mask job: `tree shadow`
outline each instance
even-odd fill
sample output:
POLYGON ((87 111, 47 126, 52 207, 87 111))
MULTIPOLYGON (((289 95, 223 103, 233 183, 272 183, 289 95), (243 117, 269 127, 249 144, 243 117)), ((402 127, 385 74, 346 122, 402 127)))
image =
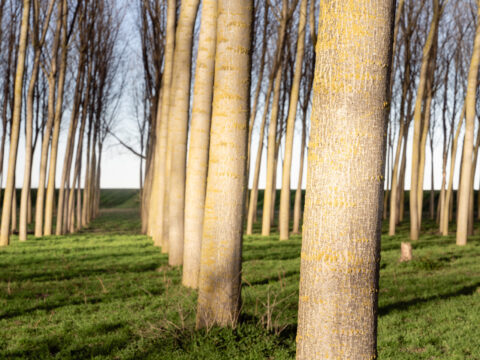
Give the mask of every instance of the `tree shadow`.
POLYGON ((393 311, 403 311, 407 310, 411 307, 424 304, 434 300, 447 300, 456 297, 466 295, 472 295, 476 292, 480 285, 480 281, 472 285, 463 287, 456 291, 450 292, 445 294, 433 295, 428 297, 422 298, 417 298, 405 301, 396 302, 391 304, 379 307, 378 315, 382 316, 386 315, 393 311))

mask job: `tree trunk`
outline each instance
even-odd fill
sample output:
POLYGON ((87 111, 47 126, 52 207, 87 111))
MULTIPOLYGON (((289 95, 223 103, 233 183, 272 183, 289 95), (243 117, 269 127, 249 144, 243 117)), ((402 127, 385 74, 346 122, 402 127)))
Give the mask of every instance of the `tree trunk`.
POLYGON ((62 25, 63 29, 62 42, 62 51, 57 93, 54 126, 52 137, 48 182, 45 203, 45 212, 44 235, 48 236, 52 234, 52 229, 55 195, 55 186, 56 168, 58 148, 58 144, 60 132, 60 126, 62 118, 64 86, 65 82, 67 62, 67 53, 68 49, 67 38, 67 19, 68 13, 66 0, 63 0, 62 11, 62 25))
POLYGON ((21 194, 19 226, 19 241, 27 241, 27 226, 29 223, 29 209, 31 214, 31 200, 30 196, 31 186, 31 181, 33 150, 32 146, 33 136, 34 99, 35 92, 38 76, 40 70, 41 52, 49 24, 55 1, 51 0, 49 4, 42 34, 40 39, 38 24, 38 7, 34 5, 34 14, 36 27, 32 35, 35 53, 34 58, 31 77, 28 88, 26 102, 27 103, 25 129, 26 127, 25 138, 25 161, 23 185, 21 194))
POLYGON ((333 0, 322 0, 320 4, 320 24, 318 40, 309 154, 307 189, 301 261, 297 345, 297 359, 375 359, 377 355, 376 347, 379 262, 385 150, 386 121, 388 116, 389 89, 393 22, 395 9, 393 0, 381 0, 340 2, 333 0))
MULTIPOLYGON (((470 203, 471 189, 472 158, 475 122, 477 80, 480 62, 480 26, 477 26, 474 43, 472 56, 468 78, 467 92, 465 100, 465 136, 461 172, 461 177, 459 189, 459 197, 457 227, 456 240, 457 245, 463 246, 467 244, 468 226, 468 213, 470 203)), ((477 21, 480 20, 480 1, 477 1, 477 21)))
POLYGON ((79 61, 77 77, 75 89, 69 129, 67 137, 67 142, 60 185, 59 189, 58 208, 56 222, 56 235, 60 235, 64 234, 66 229, 63 228, 63 221, 65 197, 65 189, 70 173, 72 164, 75 136, 79 115, 79 110, 84 81, 84 65, 83 52, 79 61))
MULTIPOLYGON (((262 37, 262 52, 261 59, 258 72, 257 81, 252 108, 250 113, 249 126, 247 149, 248 152, 247 157, 247 163, 246 167, 248 175, 250 175, 251 154, 252 138, 253 131, 255 122, 260 95, 262 88, 263 75, 264 73, 268 43, 267 35, 268 25, 268 3, 266 0, 264 3, 263 32, 262 37)), ((246 199, 247 205, 247 217, 249 210, 249 200, 252 194, 247 191, 247 195, 246 199)), ((247 183, 250 177, 247 175, 247 183)), ((268 101, 266 106, 268 109, 268 101)), ((258 192, 258 185, 257 190, 258 192)))
POLYGON ((182 265, 183 261, 184 239, 184 223, 186 163, 188 128, 191 70, 191 59, 193 39, 193 32, 198 8, 199 0, 184 0, 181 5, 178 25, 176 35, 173 72, 173 82, 170 96, 171 106, 169 110, 169 120, 171 124, 171 138, 172 142, 170 183, 169 194, 169 264, 173 266, 182 265))
POLYGON ((257 211, 258 191, 259 181, 261 166, 261 161, 263 152, 264 142, 264 134, 268 111, 271 94, 273 89, 273 84, 274 80, 271 76, 269 83, 265 99, 264 105, 262 122, 260 127, 258 144, 255 165, 253 181, 252 185, 252 189, 250 195, 247 218, 247 224, 246 235, 253 235, 253 225, 255 221, 257 211))
POLYGON ((175 44, 175 34, 176 0, 168 0, 167 7, 167 21, 164 64, 164 69, 162 77, 162 84, 159 108, 157 115, 156 128, 157 132, 154 158, 152 185, 149 215, 148 224, 149 222, 148 231, 152 236, 155 246, 161 246, 163 254, 168 251, 168 236, 164 236, 168 233, 168 210, 168 195, 169 171, 168 164, 170 157, 168 149, 169 145, 168 141, 169 135, 169 114, 173 65, 173 60, 175 44))
POLYGON ((278 117, 278 112, 280 97, 280 90, 282 75, 282 69, 280 65, 275 76, 274 96, 273 96, 268 133, 267 158, 267 176, 264 194, 262 218, 262 236, 270 236, 271 227, 273 192, 276 187, 274 180, 276 170, 275 166, 276 148, 276 141, 278 117))
POLYGON ((48 97, 48 108, 47 119, 43 135, 41 153, 40 168, 39 181, 37 193, 35 212, 35 237, 40 237, 43 235, 44 213, 45 190, 46 176, 50 142, 50 138, 55 116, 55 101, 56 85, 57 63, 57 58, 62 27, 62 12, 63 2, 58 2, 57 19, 55 34, 52 51, 50 71, 48 75, 48 84, 49 88, 48 97))
POLYGON ((12 202, 12 206, 11 225, 11 233, 15 233, 17 230, 17 193, 15 185, 14 184, 14 188, 12 202))
POLYGON ((452 144, 450 168, 448 186, 445 198, 445 211, 443 212, 442 227, 441 231, 443 236, 448 236, 449 227, 449 223, 453 212, 453 180, 455 168, 457 153, 458 141, 464 118, 465 114, 465 105, 462 111, 452 144))
POLYGON ((245 169, 246 165, 249 109, 249 91, 251 59, 251 29, 253 4, 253 0, 220 0, 218 10, 217 51, 215 69, 215 78, 208 178, 204 220, 198 302, 196 322, 197 328, 208 327, 214 324, 222 326, 237 324, 241 301, 241 267, 243 222, 246 181, 245 169))
POLYGON ((200 268, 200 260, 203 222, 208 165, 208 152, 210 137, 210 126, 215 64, 216 34, 217 0, 203 0, 202 11, 195 79, 191 126, 190 144, 188 156, 185 201, 185 229, 182 284, 192 288, 198 288, 198 280, 200 268))
POLYGON ((284 39, 286 31, 288 6, 287 0, 282 0, 282 16, 280 22, 278 34, 277 45, 276 61, 274 69, 275 78, 274 83, 272 106, 268 131, 267 160, 267 172, 266 185, 264 195, 262 218, 262 236, 269 236, 271 228, 272 206, 272 193, 276 186, 274 183, 274 173, 276 172, 275 163, 275 150, 276 146, 278 117, 282 76, 281 55, 282 55, 284 39))
POLYGON ((0 234, 0 247, 9 245, 10 237, 10 225, 12 214, 12 207, 17 205, 12 203, 16 198, 15 193, 15 175, 19 136, 22 108, 22 94, 24 78, 26 53, 27 48, 29 21, 31 2, 30 0, 23 0, 23 7, 18 54, 17 67, 15 77, 13 115, 12 114, 10 146, 6 185, 4 193, 0 234))
POLYGON ((440 16, 439 0, 433 0, 434 13, 431 22, 429 33, 423 49, 423 55, 416 101, 414 113, 414 133, 412 149, 412 163, 411 180, 410 203, 410 239, 417 240, 419 236, 420 226, 418 219, 421 215, 421 210, 418 203, 418 188, 424 186, 419 180, 420 158, 420 148, 422 133, 422 119, 424 96, 427 87, 428 71, 430 68, 430 58, 437 30, 438 20, 440 16))
POLYGON ((283 164, 282 185, 280 197, 279 226, 280 240, 288 240, 289 236, 290 212, 290 201, 291 197, 290 190, 291 170, 293 146, 295 126, 295 121, 297 114, 297 106, 299 94, 305 48, 305 32, 307 17, 307 0, 302 0, 300 8, 300 15, 298 33, 295 72, 290 95, 289 111, 287 121, 287 126, 285 142, 285 156, 283 164))
POLYGON ((307 109, 304 109, 303 113, 302 132, 301 149, 300 158, 300 162, 298 180, 297 187, 295 195, 294 208, 293 234, 300 234, 300 227, 302 208, 302 187, 303 177, 305 158, 306 136, 306 125, 307 109))

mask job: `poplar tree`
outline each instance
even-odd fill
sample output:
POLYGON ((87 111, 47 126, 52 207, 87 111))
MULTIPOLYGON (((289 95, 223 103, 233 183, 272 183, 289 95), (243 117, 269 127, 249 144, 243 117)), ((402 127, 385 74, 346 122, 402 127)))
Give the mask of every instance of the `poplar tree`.
POLYGON ((320 15, 318 37, 316 48, 316 62, 309 148, 307 187, 301 260, 299 305, 297 339, 297 359, 376 359, 377 306, 381 224, 383 204, 383 188, 386 124, 388 114, 392 37, 395 8, 394 0, 356 0, 350 1, 322 0, 320 4, 320 15))
POLYGON ((249 108, 250 69, 251 65, 251 35, 253 0, 219 0, 218 5, 216 58, 208 177, 204 219, 198 301, 196 322, 198 329, 215 324, 222 326, 235 325, 238 319, 241 301, 241 269, 243 225, 246 184, 245 168, 246 164, 249 108))

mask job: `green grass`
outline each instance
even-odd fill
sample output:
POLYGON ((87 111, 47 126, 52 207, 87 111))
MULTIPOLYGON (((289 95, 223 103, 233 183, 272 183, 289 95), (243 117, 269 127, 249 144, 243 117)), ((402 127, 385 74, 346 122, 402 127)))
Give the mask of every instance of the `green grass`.
MULTIPOLYGON (((106 210, 89 228, 76 235, 35 239, 20 244, 14 236, 12 246, 0 250, 0 359, 145 359, 294 359, 299 273, 300 236, 286 242, 279 242, 276 234, 266 239, 257 235, 245 237, 243 259, 243 304, 240 325, 235 329, 194 330, 196 292, 181 287, 181 270, 167 267, 167 257, 153 247, 150 238, 138 234, 140 223, 136 210, 106 210)), ((397 237, 383 236, 379 308, 379 359, 480 359, 480 236, 472 237, 465 248, 456 247, 452 236, 445 238, 437 236, 433 224, 426 224, 424 235, 414 245, 414 260, 408 264, 398 262, 400 242, 407 239, 409 224, 403 224, 397 237)))

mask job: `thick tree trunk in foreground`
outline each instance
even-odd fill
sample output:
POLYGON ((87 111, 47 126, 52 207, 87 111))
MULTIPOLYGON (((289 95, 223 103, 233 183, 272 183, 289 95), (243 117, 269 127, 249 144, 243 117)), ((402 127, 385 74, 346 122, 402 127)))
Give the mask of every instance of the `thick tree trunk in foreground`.
MULTIPOLYGON (((0 234, 0 247, 9 245, 10 235, 10 224, 12 215, 12 203, 15 198, 14 194, 15 190, 15 175, 19 136, 22 107, 22 93, 24 78, 28 31, 31 2, 30 0, 23 0, 23 6, 22 19, 19 44, 17 66, 15 77, 14 97, 14 101, 11 130, 9 158, 8 165, 6 185, 4 193, 0 234)), ((13 205, 16 210, 16 204, 13 205)))
POLYGON ((218 13, 217 50, 215 69, 215 78, 208 178, 204 220, 197 316, 197 328, 206 327, 216 324, 222 326, 235 325, 238 319, 241 300, 241 269, 243 224, 246 183, 245 168, 246 164, 249 109, 249 91, 251 59, 251 31, 253 0, 219 0, 218 13))
POLYGON ((199 40, 194 89, 189 152, 188 156, 185 199, 185 227, 182 284, 192 288, 198 288, 198 279, 200 268, 200 260, 203 222, 208 164, 208 155, 210 136, 210 126, 215 64, 216 32, 217 0, 203 0, 201 26, 199 40))
MULTIPOLYGON (((474 42, 473 51, 468 78, 467 92, 465 102, 465 120, 466 124, 463 156, 462 161, 460 185, 459 186, 459 195, 458 214, 456 240, 457 245, 466 245, 468 233, 468 216, 471 191, 473 161, 472 157, 475 123, 477 80, 480 62, 480 27, 477 23, 477 28, 474 42)), ((480 1, 477 1, 478 10, 477 15, 477 22, 480 18, 480 1)))
POLYGON ((324 0, 320 3, 320 25, 318 38, 307 183, 307 188, 301 261, 299 309, 297 340, 297 359, 345 359, 360 360, 376 358, 377 306, 381 218, 383 203, 383 186, 386 126, 390 73, 393 22, 395 9, 393 0, 348 1, 324 0))

